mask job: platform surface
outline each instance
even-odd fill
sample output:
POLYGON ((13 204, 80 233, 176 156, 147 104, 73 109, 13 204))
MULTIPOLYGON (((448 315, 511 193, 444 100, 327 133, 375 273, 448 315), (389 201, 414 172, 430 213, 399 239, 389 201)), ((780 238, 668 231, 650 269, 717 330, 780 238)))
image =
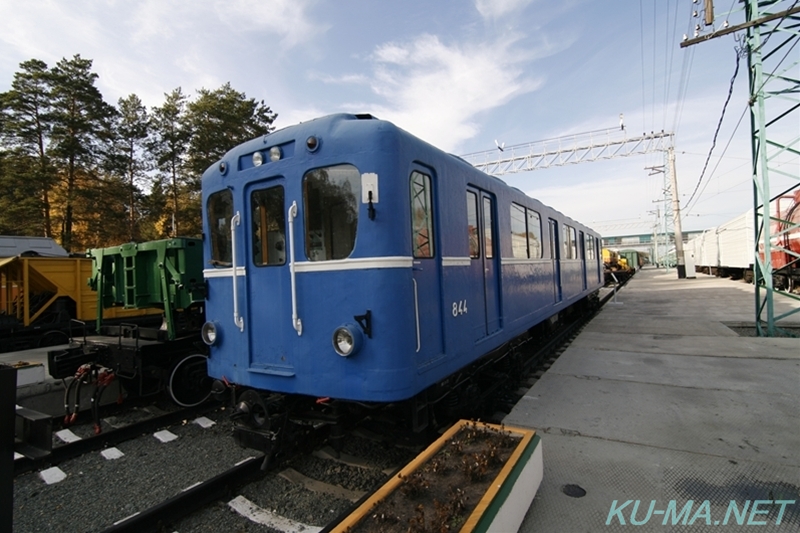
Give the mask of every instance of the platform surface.
MULTIPOLYGON (((504 424, 538 429, 542 439, 545 472, 542 484, 519 532, 550 531, 723 531, 727 530, 800 531, 800 339, 741 337, 725 324, 754 322, 754 287, 743 283, 698 274, 696 279, 678 280, 675 273, 644 268, 617 295, 618 305, 607 305, 506 417, 504 424), (569 497, 563 489, 574 484, 587 491, 584 497, 569 497)), ((798 306, 777 298, 776 307, 784 311, 798 306)), ((798 325, 800 314, 789 320, 798 325)))

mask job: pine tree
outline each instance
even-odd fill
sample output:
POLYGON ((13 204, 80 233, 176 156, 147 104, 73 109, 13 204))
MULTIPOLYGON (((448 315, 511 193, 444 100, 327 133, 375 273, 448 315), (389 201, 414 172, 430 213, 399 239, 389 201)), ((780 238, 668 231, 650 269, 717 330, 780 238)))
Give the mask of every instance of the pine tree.
POLYGON ((138 225, 140 217, 140 207, 142 192, 140 186, 147 178, 147 173, 151 167, 145 154, 144 149, 148 139, 150 126, 147 110, 137 95, 132 94, 127 97, 119 99, 117 112, 113 130, 114 134, 114 145, 108 161, 107 168, 114 170, 117 175, 124 176, 127 190, 128 206, 128 232, 129 240, 136 241, 140 239, 140 229, 138 225))
POLYGON ((110 122, 115 110, 104 101, 101 94, 95 85, 97 74, 91 71, 92 61, 76 55, 71 59, 62 59, 52 70, 52 115, 53 119, 51 153, 58 165, 63 187, 63 211, 61 223, 61 245, 70 252, 77 243, 73 242, 73 232, 75 221, 75 209, 79 196, 96 184, 97 176, 97 167, 110 136, 110 122))
POLYGON ((192 135, 188 151, 188 166, 193 179, 197 180, 196 184, 199 189, 199 181, 206 169, 217 161, 230 149, 243 142, 273 130, 272 124, 277 116, 263 101, 257 101, 234 89, 227 83, 218 89, 211 91, 204 89, 198 90, 198 99, 188 104, 187 119, 192 135))
POLYGON ((185 156, 190 136, 186 123, 186 98, 178 87, 165 96, 165 101, 163 105, 152 109, 150 117, 151 137, 147 146, 149 151, 152 155, 159 173, 161 182, 167 182, 171 206, 170 221, 171 229, 168 234, 173 237, 178 235, 181 222, 179 199, 181 187, 185 184, 185 156))
POLYGON ((33 59, 20 64, 20 71, 16 72, 9 91, 0 95, 0 105, 2 109, 2 134, 4 145, 10 150, 5 154, 4 177, 4 190, 12 192, 4 199, 15 198, 3 213, 17 230, 31 234, 52 237, 51 208, 51 191, 55 181, 55 173, 47 152, 52 121, 50 88, 52 79, 46 63, 33 59), (24 198, 16 198, 17 190, 12 191, 8 187, 12 181, 26 191, 24 198), (40 221, 38 229, 25 222, 20 226, 16 223, 34 217, 40 221))
POLYGON ((263 101, 257 101, 234 89, 228 83, 213 91, 202 89, 198 91, 198 98, 187 105, 187 123, 192 134, 188 147, 188 158, 187 162, 188 176, 185 194, 192 199, 190 207, 194 214, 187 219, 193 224, 189 234, 201 234, 201 179, 205 170, 224 156, 227 151, 243 142, 271 131, 273 122, 277 116, 263 101))

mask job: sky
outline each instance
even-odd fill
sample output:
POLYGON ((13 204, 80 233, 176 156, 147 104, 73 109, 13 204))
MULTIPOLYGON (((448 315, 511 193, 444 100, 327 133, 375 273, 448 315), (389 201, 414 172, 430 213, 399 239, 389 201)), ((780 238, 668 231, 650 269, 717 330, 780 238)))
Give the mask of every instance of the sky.
MULTIPOLYGON (((702 20, 691 15, 703 5, 682 0, 73 0, 0 0, 0 91, 8 90, 19 63, 36 57, 51 66, 76 54, 93 61, 99 89, 109 104, 135 92, 149 108, 162 104, 164 95, 178 86, 191 96, 200 88, 215 89, 227 82, 249 97, 264 101, 278 116, 275 125, 281 127, 338 112, 372 113, 455 155, 496 149, 495 142, 508 146, 619 126, 622 112, 627 134, 634 136, 653 131, 674 132, 677 176, 685 230, 709 229, 753 207, 746 58, 742 61, 705 175, 703 169, 714 139, 736 65, 736 40, 733 34, 683 49, 678 44, 702 20)), ((658 211, 663 213, 664 174, 645 169, 666 164, 663 152, 501 176, 510 184, 608 236, 652 233, 658 211)), ((730 14, 731 25, 745 21, 742 12, 730 14)), ((787 166, 797 175, 796 160, 787 166)))

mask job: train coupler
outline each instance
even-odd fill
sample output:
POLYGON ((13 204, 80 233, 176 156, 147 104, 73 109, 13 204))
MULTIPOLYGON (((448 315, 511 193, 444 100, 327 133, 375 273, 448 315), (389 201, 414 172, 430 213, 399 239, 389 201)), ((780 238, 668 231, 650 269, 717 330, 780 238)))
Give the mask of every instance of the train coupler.
POLYGON ((278 432, 256 430, 243 426, 235 426, 233 435, 235 443, 242 447, 253 449, 260 451, 264 453, 264 461, 260 469, 264 470, 268 467, 271 457, 273 457, 279 446, 279 437, 278 432))

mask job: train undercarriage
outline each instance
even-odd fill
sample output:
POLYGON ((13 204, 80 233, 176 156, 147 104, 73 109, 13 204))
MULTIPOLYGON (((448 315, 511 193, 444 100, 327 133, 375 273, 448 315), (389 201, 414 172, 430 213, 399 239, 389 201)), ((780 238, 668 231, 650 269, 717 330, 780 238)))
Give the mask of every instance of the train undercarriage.
POLYGON ((263 468, 267 467, 271 458, 296 445, 299 439, 312 429, 327 425, 329 442, 336 451, 341 449, 340 443, 348 428, 369 417, 380 418, 397 428, 399 433, 420 434, 427 431, 433 431, 460 418, 476 419, 489 417, 496 408, 494 400, 503 390, 515 390, 536 363, 537 350, 561 329, 600 307, 596 293, 529 329, 522 335, 506 343, 462 369, 407 400, 388 404, 346 401, 297 395, 290 395, 239 387, 224 380, 215 380, 212 385, 212 396, 232 407, 232 418, 236 423, 234 439, 240 446, 260 450, 265 456, 263 468))

